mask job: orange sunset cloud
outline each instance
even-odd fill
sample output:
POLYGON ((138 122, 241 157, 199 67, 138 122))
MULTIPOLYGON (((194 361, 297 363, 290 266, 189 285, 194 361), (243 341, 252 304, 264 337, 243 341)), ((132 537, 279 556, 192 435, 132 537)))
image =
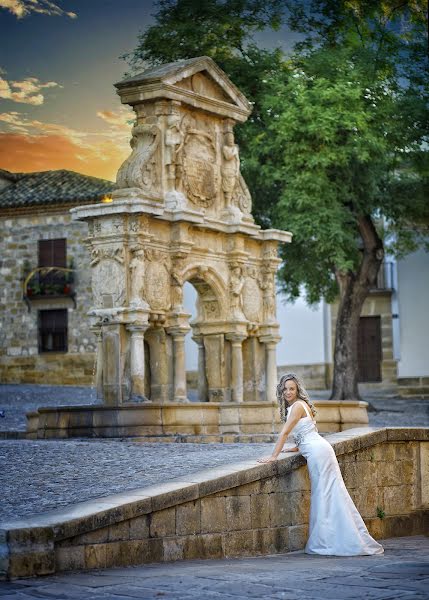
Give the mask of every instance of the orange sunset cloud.
POLYGON ((117 171, 123 161, 129 153, 118 147, 114 143, 107 141, 101 142, 93 147, 89 146, 84 148, 77 145, 71 140, 63 136, 58 135, 36 136, 2 133, 0 137, 0 167, 15 172, 25 172, 64 169, 72 170, 85 174, 114 181, 117 171))
POLYGON ((0 113, 0 123, 5 131, 0 132, 0 167, 14 172, 25 172, 62 169, 67 169, 110 180, 115 180, 118 168, 130 153, 129 141, 131 125, 127 122, 132 116, 128 110, 121 107, 118 111, 102 111, 98 113, 108 126, 99 131, 88 132, 53 123, 45 123, 15 112, 0 113))

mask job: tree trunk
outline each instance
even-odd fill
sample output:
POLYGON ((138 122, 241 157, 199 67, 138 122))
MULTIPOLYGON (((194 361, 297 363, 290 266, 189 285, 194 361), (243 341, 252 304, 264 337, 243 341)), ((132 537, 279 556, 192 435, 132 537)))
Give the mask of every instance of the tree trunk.
POLYGON ((357 272, 337 272, 336 275, 340 290, 340 300, 337 319, 335 337, 333 385, 331 396, 331 400, 355 400, 360 399, 358 387, 358 330, 361 310, 370 288, 375 285, 378 272, 384 256, 383 244, 377 232, 370 216, 358 217, 358 228, 363 244, 362 259, 357 272))

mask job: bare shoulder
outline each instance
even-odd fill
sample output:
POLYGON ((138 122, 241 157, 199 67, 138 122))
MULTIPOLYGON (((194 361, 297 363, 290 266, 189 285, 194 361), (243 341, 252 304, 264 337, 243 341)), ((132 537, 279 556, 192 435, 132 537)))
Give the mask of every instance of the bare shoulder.
POLYGON ((295 401, 290 408, 292 418, 300 418, 305 414, 305 410, 303 406, 301 401, 295 401))

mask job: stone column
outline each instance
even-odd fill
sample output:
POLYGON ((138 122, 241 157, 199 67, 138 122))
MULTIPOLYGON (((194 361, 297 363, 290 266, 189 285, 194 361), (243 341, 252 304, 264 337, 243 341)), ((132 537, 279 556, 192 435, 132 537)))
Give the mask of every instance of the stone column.
POLYGON ((276 351, 277 341, 269 341, 265 343, 266 347, 266 377, 265 381, 266 391, 266 401, 275 403, 277 400, 276 394, 277 376, 276 351))
POLYGON ((124 365, 123 363, 126 333, 123 323, 111 322, 102 324, 102 350, 103 364, 102 368, 103 386, 103 398, 104 404, 111 406, 117 406, 128 400, 127 393, 127 383, 124 374, 124 365))
POLYGON ((243 364, 242 343, 245 338, 243 335, 230 334, 225 337, 231 342, 231 400, 234 402, 243 402, 243 364))
POLYGON ((101 329, 96 332, 97 337, 96 358, 96 375, 95 379, 96 395, 99 400, 103 397, 103 343, 101 329))
POLYGON ((95 325, 90 327, 91 332, 95 335, 96 339, 96 343, 95 354, 96 356, 94 361, 93 378, 92 384, 96 390, 96 395, 97 399, 103 399, 103 346, 102 333, 101 326, 95 325))
POLYGON ((184 342, 186 333, 190 330, 187 328, 178 328, 169 330, 173 340, 173 400, 176 402, 187 402, 186 370, 185 361, 185 347, 184 342))
POLYGON ((205 348, 204 344, 204 340, 202 335, 198 336, 193 336, 193 340, 195 341, 198 346, 198 397, 200 402, 204 402, 208 401, 208 386, 206 372, 205 348))
POLYGON ((127 330, 131 332, 130 347, 130 364, 131 386, 131 399, 145 399, 145 361, 144 338, 144 333, 148 327, 147 325, 139 325, 133 324, 127 326, 127 330))

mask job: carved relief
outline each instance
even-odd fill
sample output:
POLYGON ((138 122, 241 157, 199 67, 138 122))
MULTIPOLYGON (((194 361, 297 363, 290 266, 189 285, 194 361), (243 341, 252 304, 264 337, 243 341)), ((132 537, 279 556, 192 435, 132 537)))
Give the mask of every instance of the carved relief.
POLYGON ((244 282, 242 295, 243 297, 243 310, 244 314, 249 321, 256 322, 260 321, 261 313, 262 295, 258 284, 255 278, 247 276, 244 282))
POLYGON ((111 230, 117 233, 123 232, 124 228, 124 222, 122 218, 119 217, 114 219, 113 220, 111 223, 111 230))
POLYGON ((204 317, 206 321, 220 318, 220 311, 218 303, 216 300, 207 300, 209 301, 203 301, 202 303, 203 305, 204 317))
POLYGON ((145 276, 145 283, 146 299, 153 310, 165 310, 168 308, 170 296, 170 275, 168 269, 167 260, 168 254, 157 249, 149 248, 146 251, 146 257, 149 262, 147 265, 145 276))
POLYGON ((204 96, 213 98, 233 104, 233 101, 213 79, 204 72, 199 72, 174 84, 183 89, 189 90, 204 96))
POLYGON ((160 194, 161 171, 160 173, 160 140, 161 130, 155 125, 141 124, 133 127, 132 134, 132 138, 130 144, 133 150, 129 158, 127 158, 118 171, 117 182, 119 188, 128 188, 133 187, 143 189, 146 193, 160 194))
POLYGON ((232 201, 233 205, 237 207, 242 212, 246 214, 251 214, 252 204, 251 196, 246 183, 240 172, 235 188, 233 192, 232 201))
POLYGON ((124 247, 94 247, 91 252, 91 259, 90 263, 92 267, 103 259, 110 259, 115 261, 122 265, 124 262, 124 247))
POLYGON ((183 183, 184 189, 190 201, 199 206, 205 208, 210 207, 213 203, 216 197, 217 177, 215 166, 216 158, 216 150, 214 142, 214 136, 199 129, 189 128, 186 133, 183 150, 183 183))
POLYGON ((176 311, 183 310, 183 281, 177 272, 173 270, 171 273, 171 308, 176 311))
POLYGON ((94 304, 96 308, 106 308, 122 306, 125 299, 125 275, 123 267, 118 261, 111 258, 103 258, 101 261, 99 258, 93 266, 92 273, 92 287, 94 299, 94 304))
POLYGON ((137 215, 130 218, 128 227, 131 233, 147 233, 149 229, 149 221, 147 215, 137 215))

